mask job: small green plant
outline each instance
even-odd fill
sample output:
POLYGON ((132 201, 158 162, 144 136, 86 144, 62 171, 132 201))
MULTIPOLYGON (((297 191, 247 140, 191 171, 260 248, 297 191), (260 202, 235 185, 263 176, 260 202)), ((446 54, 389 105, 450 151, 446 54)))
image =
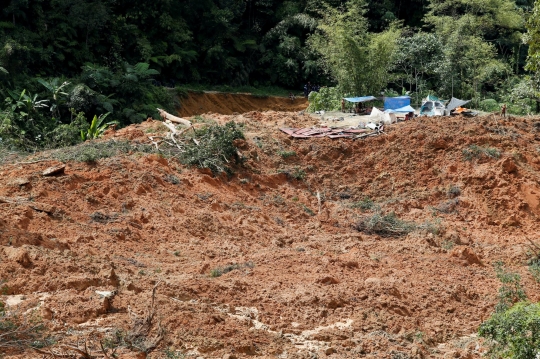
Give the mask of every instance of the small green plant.
POLYGON ((537 283, 540 283, 540 261, 538 260, 534 260, 529 264, 528 268, 531 274, 537 283))
POLYGON ((169 348, 165 349, 163 353, 164 353, 166 359, 183 359, 186 357, 182 354, 177 352, 172 348, 169 348))
POLYGON ((398 218, 394 212, 384 215, 378 209, 375 213, 369 216, 365 216, 358 221, 353 227, 358 231, 370 234, 377 234, 382 236, 393 237, 402 236, 411 232, 417 228, 416 223, 404 221, 398 218))
POLYGON ((278 150, 278 155, 285 159, 294 156, 296 156, 296 152, 294 151, 280 150, 279 152, 278 150))
POLYGON ((145 270, 141 270, 137 273, 140 275, 146 275, 147 274, 145 270))
POLYGON ((210 273, 210 277, 214 278, 222 276, 222 275, 230 272, 236 270, 244 268, 253 268, 254 264, 251 262, 245 262, 247 263, 239 264, 235 263, 235 264, 228 265, 224 267, 219 267, 211 270, 210 273))
POLYGON ((296 202, 299 201, 299 198, 295 196, 295 198, 294 196, 291 200, 296 202))
POLYGON ((99 116, 94 115, 93 119, 89 127, 86 132, 81 130, 81 139, 84 141, 91 139, 96 139, 102 136, 105 131, 109 126, 114 124, 118 124, 118 121, 113 121, 103 124, 103 121, 107 118, 110 113, 106 113, 99 116))
POLYGON ((351 208, 357 208, 362 210, 363 211, 371 210, 375 205, 374 201, 368 197, 364 197, 363 199, 359 201, 352 204, 351 203, 351 208))
POLYGON ((497 277, 503 285, 499 289, 498 298, 498 302, 495 307, 495 312, 500 313, 509 309, 514 303, 525 300, 527 297, 525 292, 521 285, 521 277, 519 274, 508 271, 504 268, 504 263, 500 262, 496 262, 494 266, 497 277))
POLYGON ((500 152, 497 148, 483 147, 473 144, 467 148, 462 151, 464 158, 468 161, 472 161, 473 159, 477 159, 483 156, 491 158, 500 158, 500 152))
POLYGON ((540 303, 519 302, 509 309, 495 313, 479 327, 479 335, 489 340, 490 348, 490 357, 495 358, 534 359, 540 355, 540 315, 540 303))
POLYGON ((449 240, 444 240, 441 244, 441 248, 445 249, 446 251, 450 251, 455 245, 455 243, 453 241, 449 240))
POLYGON ((175 250, 173 254, 177 257, 181 256, 180 255, 180 251, 176 250, 176 252, 175 250))

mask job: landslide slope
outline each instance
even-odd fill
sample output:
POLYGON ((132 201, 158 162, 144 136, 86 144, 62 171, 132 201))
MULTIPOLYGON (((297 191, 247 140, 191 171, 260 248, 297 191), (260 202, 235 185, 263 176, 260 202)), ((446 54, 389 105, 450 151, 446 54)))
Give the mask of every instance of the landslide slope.
MULTIPOLYGON (((173 158, 133 151, 123 155, 101 159, 94 163, 69 161, 63 175, 43 178, 41 172, 59 161, 6 163, 0 167, 0 279, 5 280, 6 296, 1 297, 23 312, 35 308, 60 343, 73 342, 94 331, 111 332, 116 328, 129 329, 131 313, 143 314, 151 301, 151 292, 156 284, 156 313, 166 334, 150 358, 165 358, 167 348, 193 357, 220 358, 227 354, 239 357, 294 358, 372 358, 479 357, 484 349, 475 334, 479 325, 494 311, 499 284, 491 264, 503 260, 508 268, 521 274, 529 299, 539 301, 540 289, 527 270, 528 240, 538 240, 538 217, 540 213, 540 125, 534 119, 464 118, 421 118, 387 127, 386 134, 364 140, 293 140, 277 130, 279 126, 313 126, 317 121, 309 116, 277 112, 252 112, 236 116, 206 115, 220 124, 231 120, 244 124, 247 140, 237 143, 245 162, 235 167, 235 175, 215 177, 205 170, 186 167, 173 158), (401 220, 416 224, 417 229, 398 237, 357 231, 355 227, 363 218, 392 213, 401 220), (114 296, 105 301, 96 291, 112 291, 114 296)), ((149 142, 147 136, 164 130, 158 121, 150 121, 108 134, 108 139, 129 139, 133 144, 149 142)), ((10 357, 25 358, 38 354, 13 352, 10 357)), ((54 156, 56 151, 39 155, 54 156)))

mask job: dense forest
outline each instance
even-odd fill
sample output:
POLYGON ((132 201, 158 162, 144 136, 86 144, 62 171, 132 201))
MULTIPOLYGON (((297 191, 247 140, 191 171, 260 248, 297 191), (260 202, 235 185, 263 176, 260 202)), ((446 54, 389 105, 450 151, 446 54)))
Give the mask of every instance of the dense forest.
POLYGON ((276 86, 300 93, 306 81, 323 85, 336 98, 346 95, 410 94, 415 104, 429 92, 445 99, 454 96, 473 100, 474 107, 493 112, 504 102, 509 104, 509 111, 518 114, 537 112, 538 84, 536 73, 539 68, 538 42, 540 18, 532 0, 317 0, 159 0, 153 1, 99 0, 11 0, 0 10, 0 94, 5 99, 0 106, 0 141, 11 146, 31 148, 60 146, 78 142, 95 115, 98 122, 114 120, 122 124, 137 123, 154 114, 157 107, 173 110, 177 93, 192 85, 204 86, 225 85, 231 88, 276 86))

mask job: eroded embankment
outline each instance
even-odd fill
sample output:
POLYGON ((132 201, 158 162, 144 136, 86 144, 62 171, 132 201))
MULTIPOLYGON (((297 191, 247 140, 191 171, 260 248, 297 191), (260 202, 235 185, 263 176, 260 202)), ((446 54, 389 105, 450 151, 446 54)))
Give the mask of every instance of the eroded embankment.
POLYGON ((208 92, 202 93, 188 92, 187 96, 180 98, 181 106, 179 110, 179 115, 183 117, 188 117, 208 113, 217 113, 225 115, 231 115, 234 113, 245 113, 251 111, 300 111, 304 110, 308 107, 308 103, 307 99, 300 97, 293 100, 284 97, 264 96, 259 96, 247 94, 235 94, 208 92))

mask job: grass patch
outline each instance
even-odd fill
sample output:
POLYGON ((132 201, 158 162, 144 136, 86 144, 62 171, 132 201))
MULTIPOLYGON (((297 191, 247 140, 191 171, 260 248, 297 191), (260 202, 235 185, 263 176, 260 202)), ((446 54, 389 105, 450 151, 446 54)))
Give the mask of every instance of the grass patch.
POLYGON ((20 150, 16 149, 10 147, 5 144, 2 144, 0 140, 0 165, 4 165, 3 164, 15 162, 19 160, 23 157, 24 157, 25 153, 20 150))
POLYGON ((417 229, 416 223, 400 220, 394 212, 384 215, 380 211, 376 211, 374 214, 362 217, 354 226, 357 231, 366 233, 367 234, 377 234, 386 237, 397 237, 405 235, 417 229))
POLYGON ((50 157, 58 160, 62 162, 69 162, 71 161, 92 163, 100 159, 112 157, 122 154, 133 152, 153 153, 154 151, 153 147, 146 145, 136 145, 132 144, 128 141, 123 141, 109 140, 107 141, 88 141, 76 146, 61 148, 50 153, 50 157))
POLYGON ((237 270, 244 268, 254 268, 254 264, 251 262, 245 262, 247 263, 239 264, 233 264, 222 267, 215 268, 210 271, 210 277, 214 278, 222 276, 224 274, 228 273, 232 271, 237 270))
POLYGON ((365 211, 373 209, 375 205, 375 202, 371 199, 368 197, 364 197, 363 199, 357 202, 355 202, 349 207, 353 208, 357 208, 363 210, 361 211, 365 211))
POLYGON ((487 147, 483 147, 473 144, 462 150, 463 155, 466 161, 471 161, 474 159, 478 159, 482 157, 495 158, 500 158, 501 154, 499 150, 495 148, 487 147))
POLYGON ((280 150, 279 152, 278 150, 278 155, 285 159, 292 157, 297 155, 295 151, 280 150))

